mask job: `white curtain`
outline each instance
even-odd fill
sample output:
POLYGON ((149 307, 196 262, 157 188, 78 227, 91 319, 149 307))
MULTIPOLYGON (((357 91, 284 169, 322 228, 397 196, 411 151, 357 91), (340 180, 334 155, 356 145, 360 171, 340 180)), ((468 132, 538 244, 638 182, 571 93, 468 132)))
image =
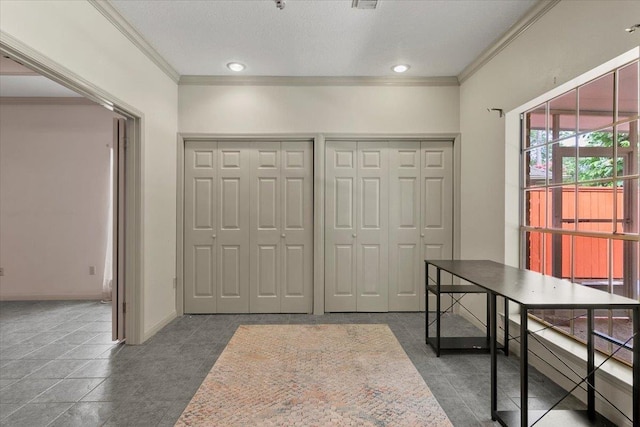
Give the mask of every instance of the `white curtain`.
POLYGON ((114 197, 113 190, 113 175, 114 157, 113 149, 110 149, 109 190, 109 198, 107 222, 107 230, 104 269, 102 291, 102 297, 104 302, 111 301, 112 297, 113 271, 113 201, 114 197))

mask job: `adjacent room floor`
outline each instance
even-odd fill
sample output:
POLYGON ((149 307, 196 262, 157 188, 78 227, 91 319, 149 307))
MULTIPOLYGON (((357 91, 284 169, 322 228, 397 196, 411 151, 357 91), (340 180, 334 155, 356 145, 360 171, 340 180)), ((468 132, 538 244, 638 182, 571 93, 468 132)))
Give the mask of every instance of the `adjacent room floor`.
MULTIPOLYGON (((89 426, 98 425, 173 426, 237 328, 241 324, 342 323, 387 323, 455 426, 493 426, 490 416, 490 360, 487 354, 448 354, 436 359, 434 352, 424 344, 424 313, 359 313, 314 315, 187 315, 175 320, 142 346, 125 346, 111 342, 110 323, 111 307, 96 302, 0 302, 0 426, 89 426)), ((499 409, 517 409, 519 390, 518 359, 500 356, 499 409)), ((565 392, 534 370, 530 378, 530 407, 549 408, 565 392)), ((447 334, 465 335, 478 334, 478 330, 457 316, 448 316, 447 334)), ((570 398, 560 403, 563 408, 582 407, 576 399, 570 398)))

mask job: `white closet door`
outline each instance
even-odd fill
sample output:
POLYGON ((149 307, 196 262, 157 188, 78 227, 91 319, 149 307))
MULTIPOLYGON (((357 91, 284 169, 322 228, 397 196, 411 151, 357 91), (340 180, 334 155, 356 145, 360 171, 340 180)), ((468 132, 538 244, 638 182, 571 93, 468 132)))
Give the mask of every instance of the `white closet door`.
POLYGON ((280 177, 281 171, 280 142, 256 142, 252 144, 251 157, 251 178, 250 193, 251 215, 250 240, 250 312, 255 313, 279 313, 281 296, 280 285, 282 277, 281 270, 281 192, 280 177))
POLYGON ((325 199, 325 311, 332 312, 356 311, 356 240, 357 236, 356 219, 357 142, 350 142, 328 141, 326 145, 326 176, 325 199))
POLYGON ((218 205, 217 256, 218 264, 217 313, 249 313, 249 261, 250 185, 250 158, 249 143, 232 141, 218 143, 218 174, 217 197, 218 205))
POLYGON ((389 215, 389 311, 418 311, 420 307, 421 296, 420 292, 421 282, 422 258, 420 212, 421 207, 420 203, 421 147, 419 141, 390 142, 389 153, 390 158, 389 215))
MULTIPOLYGON (((421 208, 421 229, 423 250, 422 259, 450 259, 453 255, 453 147, 450 141, 435 142, 431 141, 422 141, 421 146, 422 185, 421 190, 422 199, 421 208)), ((420 308, 424 311, 424 267, 421 267, 421 289, 420 308)), ((450 276, 443 273, 443 283, 450 282, 450 276)))
POLYGON ((358 142, 357 177, 356 231, 357 253, 357 296, 356 307, 357 311, 372 312, 388 312, 388 213, 389 209, 388 190, 388 179, 389 171, 387 142, 358 142))
POLYGON ((185 146, 184 238, 184 309, 186 313, 216 313, 216 306, 217 253, 216 248, 217 218, 216 189, 217 150, 216 143, 211 141, 187 142, 185 146))
POLYGON ((312 145, 311 141, 290 141, 281 143, 281 216, 281 270, 281 304, 280 311, 286 313, 311 313, 313 297, 313 166, 312 145))

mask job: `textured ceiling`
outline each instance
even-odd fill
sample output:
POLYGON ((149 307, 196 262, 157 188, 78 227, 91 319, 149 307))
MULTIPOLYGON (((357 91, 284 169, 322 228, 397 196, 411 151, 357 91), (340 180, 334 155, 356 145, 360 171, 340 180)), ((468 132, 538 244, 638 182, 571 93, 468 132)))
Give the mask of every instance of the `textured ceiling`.
POLYGON ((412 68, 404 75, 415 77, 456 76, 533 6, 538 0, 380 0, 376 10, 351 9, 351 0, 287 0, 284 10, 277 9, 273 0, 158 1, 154 0, 110 0, 112 4, 175 69, 182 75, 238 75, 225 68, 228 62, 237 61, 248 65, 243 75, 260 76, 392 76, 391 66, 407 62, 412 68))

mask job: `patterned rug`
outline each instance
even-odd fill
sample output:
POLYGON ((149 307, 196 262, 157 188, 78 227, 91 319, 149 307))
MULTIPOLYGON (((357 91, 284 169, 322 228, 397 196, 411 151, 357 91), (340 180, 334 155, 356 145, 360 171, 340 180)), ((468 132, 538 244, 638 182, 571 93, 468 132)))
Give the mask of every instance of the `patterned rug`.
POLYGON ((451 426, 450 421, 413 365, 387 325, 254 325, 240 326, 176 424, 182 426, 451 426))

